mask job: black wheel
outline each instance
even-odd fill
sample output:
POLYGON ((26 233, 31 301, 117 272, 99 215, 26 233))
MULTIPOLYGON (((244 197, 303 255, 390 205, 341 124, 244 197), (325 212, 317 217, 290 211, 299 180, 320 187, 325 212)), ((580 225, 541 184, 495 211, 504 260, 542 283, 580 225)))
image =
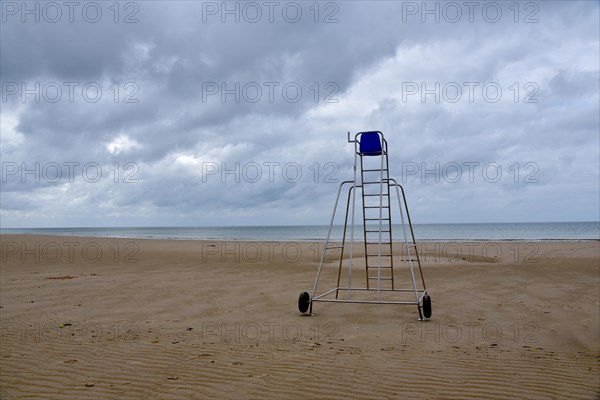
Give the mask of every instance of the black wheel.
POLYGON ((302 313, 306 313, 308 311, 310 303, 310 296, 308 292, 302 292, 299 297, 298 304, 299 311, 302 313))
POLYGON ((424 318, 430 318, 432 314, 432 309, 431 300, 429 295, 425 295, 423 298, 423 303, 422 307, 423 313, 424 318))

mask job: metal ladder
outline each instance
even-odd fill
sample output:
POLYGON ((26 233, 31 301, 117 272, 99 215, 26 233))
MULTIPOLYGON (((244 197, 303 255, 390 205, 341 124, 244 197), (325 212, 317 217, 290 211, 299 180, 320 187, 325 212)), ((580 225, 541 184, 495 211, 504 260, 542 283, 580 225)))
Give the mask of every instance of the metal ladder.
POLYGON ((364 242, 366 281, 367 290, 371 288, 371 281, 375 280, 378 289, 382 289, 382 280, 386 289, 394 289, 393 253, 392 234, 392 225, 390 201, 389 172, 389 164, 386 145, 379 156, 369 156, 359 153, 360 161, 360 169, 364 242), (377 157, 381 160, 372 160, 377 168, 365 168, 366 158, 377 157))
POLYGON ((431 318, 431 300, 426 287, 404 189, 396 180, 389 177, 389 166, 387 142, 380 131, 370 131, 357 133, 352 141, 348 132, 348 142, 355 144, 354 165, 354 180, 340 183, 312 294, 303 291, 299 298, 298 305, 300 312, 312 314, 313 303, 318 301, 327 302, 385 304, 412 304, 417 306, 420 320, 431 318), (392 187, 397 198, 403 236, 404 260, 408 263, 412 288, 399 288, 394 276, 391 201, 392 187), (352 273, 354 261, 354 235, 357 188, 361 188, 365 275, 366 287, 353 287, 352 273), (317 288, 327 252, 336 249, 342 250, 338 261, 337 286, 318 295, 317 288), (342 189, 347 186, 348 192, 341 245, 329 244, 342 189), (410 301, 382 298, 382 294, 399 294, 414 293, 414 300, 410 301), (346 247, 348 247, 348 286, 342 286, 341 281, 346 247), (353 289, 362 293, 376 291, 376 299, 352 298, 353 289), (414 264, 418 265, 421 289, 415 277, 414 264), (347 298, 340 298, 340 291, 347 291, 347 298), (347 243, 349 217, 350 219, 350 239, 347 243), (359 177, 357 169, 361 170, 359 177), (408 233, 405 225, 409 227, 408 233))

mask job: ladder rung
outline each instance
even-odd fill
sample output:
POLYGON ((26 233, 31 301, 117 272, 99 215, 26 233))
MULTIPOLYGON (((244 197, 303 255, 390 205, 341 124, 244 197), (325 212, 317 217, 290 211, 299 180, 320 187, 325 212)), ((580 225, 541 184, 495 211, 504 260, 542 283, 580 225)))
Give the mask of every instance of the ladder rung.
POLYGON ((368 279, 373 279, 386 280, 390 280, 391 282, 392 278, 384 278, 372 277, 368 277, 368 279))
POLYGON ((362 182, 363 186, 365 184, 375 184, 388 185, 388 182, 382 181, 365 181, 367 182, 362 182))
POLYGON ((388 205, 384 205, 380 206, 365 206, 362 208, 390 208, 390 206, 388 205))
POLYGON ((370 245, 380 244, 385 245, 390 245, 393 243, 389 242, 365 242, 365 244, 370 245))
POLYGON ((389 218, 365 218, 365 220, 388 220, 391 218, 387 217, 389 218))
POLYGON ((328 246, 324 248, 326 249, 324 250, 331 249, 343 248, 345 246, 328 246))
POLYGON ((363 196, 367 197, 368 196, 386 196, 389 194, 387 193, 383 193, 379 194, 364 194, 363 196))
POLYGON ((365 232, 370 233, 376 232, 377 233, 381 232, 382 233, 388 233, 391 231, 387 230, 380 230, 382 231, 376 230, 365 230, 365 232))
MULTIPOLYGON (((378 254, 366 254, 366 257, 379 257, 380 255, 378 254)), ((391 257, 391 255, 389 254, 381 254, 381 258, 382 257, 391 257)))
MULTIPOLYGON (((379 268, 384 269, 392 269, 392 266, 382 266, 379 268)), ((368 266, 367 264, 367 268, 378 268, 378 266, 368 266)))
POLYGON ((361 171, 366 172, 375 172, 388 171, 388 169, 386 168, 382 169, 364 169, 361 171))

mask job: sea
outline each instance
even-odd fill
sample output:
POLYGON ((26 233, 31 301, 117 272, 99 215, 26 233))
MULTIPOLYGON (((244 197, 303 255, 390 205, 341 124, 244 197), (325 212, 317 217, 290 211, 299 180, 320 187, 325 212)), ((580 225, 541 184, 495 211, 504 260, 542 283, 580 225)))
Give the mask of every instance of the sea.
MULTIPOLYGON (((322 225, 305 225, 303 226, 232 226, 210 227, 80 227, 58 228, 29 228, 25 229, 7 228, 0 228, 0 234, 34 234, 71 236, 129 238, 187 240, 233 240, 256 241, 326 241, 330 226, 322 225)), ((448 241, 453 240, 471 241, 528 240, 535 241, 558 240, 600 240, 600 222, 555 222, 519 223, 455 223, 433 224, 413 224, 415 238, 419 241, 448 241)), ((334 225, 331 232, 330 241, 341 241, 344 227, 334 225)), ((402 225, 394 225, 392 229, 394 241, 403 240, 402 225)), ((354 234, 355 240, 360 241, 363 236, 363 225, 356 225, 354 234)), ((350 238, 349 230, 346 238, 350 238)), ((406 232, 410 234, 407 227, 406 232)))

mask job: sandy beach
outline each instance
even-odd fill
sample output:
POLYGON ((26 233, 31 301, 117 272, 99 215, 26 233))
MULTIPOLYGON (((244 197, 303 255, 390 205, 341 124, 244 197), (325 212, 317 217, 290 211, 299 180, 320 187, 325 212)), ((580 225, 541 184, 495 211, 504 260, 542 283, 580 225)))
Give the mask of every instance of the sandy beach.
POLYGON ((312 289, 321 245, 317 243, 227 242, 61 237, 57 236, 2 235, 0 310, 2 333, 0 351, 0 398, 5 399, 112 399, 301 398, 546 399, 550 398, 597 399, 600 391, 600 241, 419 243, 425 276, 433 302, 433 317, 421 323, 415 306, 365 305, 316 303, 312 317, 299 314, 297 304, 299 292, 312 289))

